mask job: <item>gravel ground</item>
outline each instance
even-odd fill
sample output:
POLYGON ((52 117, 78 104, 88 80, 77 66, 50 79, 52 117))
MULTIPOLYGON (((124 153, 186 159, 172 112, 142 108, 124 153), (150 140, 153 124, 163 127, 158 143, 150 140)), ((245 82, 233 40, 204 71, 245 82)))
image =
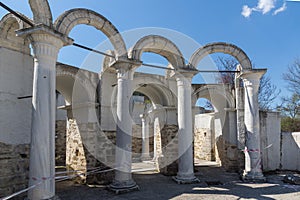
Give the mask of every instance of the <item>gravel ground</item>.
POLYGON ((243 183, 239 178, 238 174, 225 172, 222 168, 216 167, 196 167, 196 175, 202 182, 197 184, 179 185, 174 182, 171 178, 152 171, 136 173, 133 176, 141 190, 117 195, 106 189, 106 187, 102 185, 92 186, 74 184, 70 181, 61 182, 56 184, 58 197, 62 200, 94 200, 107 199, 120 200, 129 199, 133 200, 148 199, 177 199, 210 199, 214 200, 241 199, 264 199, 268 200, 275 199, 296 199, 300 200, 300 185, 291 185, 283 182, 284 173, 275 173, 266 175, 267 179, 267 183, 261 183, 257 184, 253 183, 243 183))

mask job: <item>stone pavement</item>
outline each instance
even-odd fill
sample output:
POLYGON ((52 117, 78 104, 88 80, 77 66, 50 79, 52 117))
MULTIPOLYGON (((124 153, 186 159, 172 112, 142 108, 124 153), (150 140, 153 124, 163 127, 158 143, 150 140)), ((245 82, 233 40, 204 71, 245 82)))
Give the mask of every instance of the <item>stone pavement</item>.
MULTIPOLYGON (((215 166, 197 166, 195 169, 195 175, 203 182, 201 183, 188 185, 177 185, 171 178, 152 171, 142 172, 135 172, 133 176, 141 189, 138 191, 117 195, 107 190, 105 186, 101 185, 80 185, 74 184, 70 181, 61 182, 56 184, 57 190, 57 195, 63 200, 89 200, 106 199, 121 200, 130 199, 134 200, 147 199, 177 199, 175 200, 184 199, 219 199, 223 200, 230 199, 264 199, 268 200, 275 199, 285 199, 294 200, 300 199, 300 185, 291 185, 283 182, 284 174, 275 173, 267 175, 268 182, 259 184, 249 183, 243 183, 239 178, 239 174, 225 172, 222 168, 215 166)), ((141 164, 140 166, 146 167, 148 165, 141 164)), ((139 165, 134 167, 135 169, 139 169, 139 165)))

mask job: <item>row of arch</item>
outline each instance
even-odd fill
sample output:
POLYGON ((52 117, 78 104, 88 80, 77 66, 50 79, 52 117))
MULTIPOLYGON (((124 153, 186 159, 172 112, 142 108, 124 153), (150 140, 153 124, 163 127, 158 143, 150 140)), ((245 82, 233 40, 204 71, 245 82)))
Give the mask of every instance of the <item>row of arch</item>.
MULTIPOLYGON (((80 8, 78 9, 72 9, 65 12, 58 17, 52 25, 52 15, 47 0, 40 1, 36 0, 29 0, 34 16, 33 22, 36 24, 42 23, 52 28, 56 31, 66 36, 68 36, 70 32, 76 25, 83 24, 92 26, 104 33, 108 38, 113 46, 114 50, 112 53, 115 55, 116 59, 123 58, 136 61, 140 61, 143 53, 148 52, 159 54, 167 59, 172 68, 189 70, 190 69, 195 69, 202 59, 206 56, 213 53, 223 53, 231 55, 237 59, 241 66, 242 70, 251 70, 252 68, 251 62, 249 58, 243 50, 235 45, 221 42, 211 43, 204 46, 195 51, 187 64, 179 48, 173 42, 166 38, 158 35, 152 35, 146 36, 138 40, 134 46, 131 49, 127 50, 126 45, 121 35, 117 29, 110 21, 100 14, 92 10, 80 8)), ((7 31, 10 27, 18 25, 19 30, 29 26, 13 15, 8 13, 0 22, 1 37, 5 39, 7 36, 7 31)))

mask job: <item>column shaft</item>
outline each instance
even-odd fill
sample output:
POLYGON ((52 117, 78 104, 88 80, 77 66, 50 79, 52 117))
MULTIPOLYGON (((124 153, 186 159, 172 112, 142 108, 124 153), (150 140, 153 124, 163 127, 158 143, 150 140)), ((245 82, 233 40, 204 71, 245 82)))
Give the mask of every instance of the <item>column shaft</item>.
POLYGON ((263 74, 265 74, 261 72, 257 73, 253 73, 253 72, 242 76, 244 77, 245 98, 245 109, 244 114, 245 114, 244 118, 246 130, 246 142, 245 155, 246 153, 245 162, 245 174, 244 178, 249 179, 254 181, 257 180, 264 180, 262 172, 261 156, 260 141, 260 137, 259 114, 259 109, 258 94, 260 79, 263 74))
POLYGON ((194 168, 193 155, 193 140, 192 119, 191 96, 191 78, 182 77, 177 78, 178 96, 178 124, 179 128, 178 133, 178 154, 179 158, 178 175, 173 179, 179 183, 186 183, 199 182, 194 175, 194 171, 193 166, 194 168))
POLYGON ((131 84, 132 76, 132 72, 121 68, 122 69, 118 69, 118 83, 117 106, 117 122, 116 145, 116 153, 115 160, 116 166, 115 179, 111 185, 110 184, 111 189, 118 191, 123 189, 135 187, 136 183, 133 181, 131 172, 132 156, 132 125, 131 116, 129 110, 129 103, 132 91, 131 84))
POLYGON ((143 116, 142 119, 142 154, 141 159, 144 160, 150 160, 149 147, 149 118, 147 116, 143 116))
POLYGON ((30 160, 29 183, 30 186, 37 184, 42 180, 42 183, 37 186, 28 192, 29 199, 49 199, 55 196, 55 182, 54 178, 55 174, 55 123, 56 101, 56 60, 59 49, 62 45, 62 42, 56 38, 43 34, 32 34, 34 55, 34 69, 33 88, 32 107, 33 105, 32 114, 32 126, 31 141, 30 160))

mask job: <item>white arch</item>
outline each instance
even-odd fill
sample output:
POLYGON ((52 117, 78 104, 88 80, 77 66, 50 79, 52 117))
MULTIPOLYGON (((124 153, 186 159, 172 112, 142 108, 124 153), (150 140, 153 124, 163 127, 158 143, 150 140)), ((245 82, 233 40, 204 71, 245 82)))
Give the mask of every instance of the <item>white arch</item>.
POLYGON ((178 48, 173 42, 166 38, 158 35, 149 35, 142 38, 138 41, 136 43, 133 47, 129 52, 129 58, 136 60, 141 60, 141 57, 144 52, 150 52, 155 53, 162 56, 166 58, 172 66, 174 68, 184 68, 185 64, 183 56, 181 52, 178 48))
POLYGON ((225 106, 227 103, 230 108, 235 108, 235 100, 233 96, 227 88, 223 85, 203 85, 196 89, 194 93, 193 94, 193 98, 192 100, 194 105, 196 103, 197 99, 201 98, 205 98, 211 101, 211 102, 213 105, 216 101, 221 102, 223 102, 221 104, 225 106))
POLYGON ((81 103, 94 102, 96 97, 97 80, 93 81, 93 79, 97 79, 98 77, 96 73, 93 78, 93 76, 91 72, 74 67, 62 64, 63 63, 57 63, 56 68, 56 79, 57 77, 56 86, 57 90, 65 97, 66 101, 70 104, 72 104, 75 99, 75 103, 81 103), (81 94, 79 93, 84 92, 86 93, 84 95, 83 93, 79 96, 73 93, 81 94), (73 96, 76 95, 76 97, 73 96))
POLYGON ((35 25, 36 24, 44 24, 48 26, 52 26, 52 15, 51 10, 49 4, 47 0, 29 0, 29 2, 31 9, 33 13, 33 17, 35 25))
MULTIPOLYGON (((29 41, 25 40, 23 39, 25 38, 17 37, 15 31, 21 29, 29 27, 30 26, 14 15, 9 13, 4 16, 0 21, 0 46, 1 46, 15 50, 29 54, 30 52, 29 45, 29 41)), ((31 20, 19 13, 21 15, 30 21, 32 21, 31 20)))
POLYGON ((200 48, 194 52, 189 61, 189 65, 192 67, 196 68, 200 61, 206 56, 210 54, 217 53, 217 52, 222 53, 228 54, 236 58, 242 67, 243 70, 250 70, 252 69, 252 65, 250 59, 242 49, 232 44, 220 42, 218 42, 214 43, 208 44, 200 48))
POLYGON ((54 28, 61 33, 65 35, 68 35, 73 28, 77 25, 82 24, 90 25, 103 32, 109 39, 113 46, 115 50, 115 53, 117 57, 127 57, 127 53, 126 46, 121 35, 114 25, 107 19, 98 13, 91 10, 80 8, 78 9, 72 9, 65 12, 57 18, 55 22, 54 23, 54 28))

